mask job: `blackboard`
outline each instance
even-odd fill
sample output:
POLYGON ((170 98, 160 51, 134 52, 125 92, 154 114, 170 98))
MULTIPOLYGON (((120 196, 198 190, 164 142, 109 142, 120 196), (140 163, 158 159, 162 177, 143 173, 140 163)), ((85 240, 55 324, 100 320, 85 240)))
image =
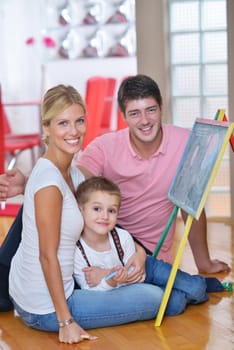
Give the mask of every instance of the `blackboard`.
POLYGON ((176 173, 168 193, 168 197, 177 207, 181 208, 189 214, 198 219, 205 204, 206 199, 214 178, 216 174, 227 144, 233 131, 234 123, 231 124, 223 121, 216 121, 205 119, 196 119, 176 173))

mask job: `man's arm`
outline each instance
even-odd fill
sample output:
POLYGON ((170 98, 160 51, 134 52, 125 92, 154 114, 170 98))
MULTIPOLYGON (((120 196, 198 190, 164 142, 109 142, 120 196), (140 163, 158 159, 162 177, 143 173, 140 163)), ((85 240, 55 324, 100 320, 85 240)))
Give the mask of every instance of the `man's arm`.
MULTIPOLYGON (((215 259, 211 260, 208 247, 207 238, 207 221, 206 217, 205 210, 203 210, 200 216, 199 220, 194 220, 189 234, 189 241, 193 254, 195 262, 199 272, 208 273, 214 273, 228 271, 231 269, 225 262, 215 259)), ((184 222, 186 221, 187 217, 187 213, 181 211, 184 222)))
MULTIPOLYGON (((23 174, 19 169, 15 168, 11 170, 7 170, 5 174, 0 174, 0 201, 4 201, 8 198, 18 196, 16 195, 24 194, 25 188, 25 186, 27 182, 28 177, 23 174)), ((93 174, 87 169, 85 167, 79 166, 80 171, 84 174, 85 178, 89 178, 93 176, 93 174)))
POLYGON ((145 251, 138 243, 134 242, 136 250, 136 251, 129 259, 125 266, 126 270, 130 269, 133 271, 129 273, 128 280, 129 283, 143 282, 145 278, 145 267, 146 255, 145 251))
POLYGON ((77 166, 77 167, 82 173, 84 175, 86 179, 90 178, 94 176, 94 174, 89 171, 89 170, 82 166, 78 165, 77 166))

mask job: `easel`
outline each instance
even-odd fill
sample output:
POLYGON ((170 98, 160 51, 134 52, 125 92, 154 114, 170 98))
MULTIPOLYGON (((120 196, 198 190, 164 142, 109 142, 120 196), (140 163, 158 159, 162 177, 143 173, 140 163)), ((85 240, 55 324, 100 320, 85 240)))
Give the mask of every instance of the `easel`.
MULTIPOLYGON (((175 205, 164 231, 152 256, 158 257, 157 256, 173 222, 177 215, 178 209, 181 208, 189 214, 186 221, 184 233, 180 242, 167 284, 159 310, 155 322, 156 327, 160 326, 164 315, 165 311, 179 266, 191 227, 194 218, 198 220, 200 216, 201 212, 204 207, 207 197, 225 151, 228 142, 229 140, 234 152, 234 136, 233 138, 234 123, 227 123, 227 118, 224 110, 219 110, 215 117, 216 125, 215 122, 210 121, 210 128, 215 128, 222 125, 226 130, 222 130, 223 136, 220 136, 220 142, 222 142, 220 149, 218 150, 212 159, 212 165, 209 159, 199 159, 199 162, 207 162, 208 166, 207 175, 207 180, 204 184, 203 192, 201 198, 196 198, 196 202, 195 207, 190 208, 186 200, 181 201, 181 198, 177 199, 175 195, 173 199, 173 191, 180 182, 179 181, 183 182, 183 172, 184 170, 183 165, 186 160, 186 157, 193 147, 191 142, 196 131, 196 124, 199 125, 199 119, 198 124, 195 122, 192 132, 187 144, 176 174, 168 194, 168 197, 175 205)), ((192 201, 192 206, 194 205, 192 201)), ((206 153, 206 151, 202 153, 206 153)))

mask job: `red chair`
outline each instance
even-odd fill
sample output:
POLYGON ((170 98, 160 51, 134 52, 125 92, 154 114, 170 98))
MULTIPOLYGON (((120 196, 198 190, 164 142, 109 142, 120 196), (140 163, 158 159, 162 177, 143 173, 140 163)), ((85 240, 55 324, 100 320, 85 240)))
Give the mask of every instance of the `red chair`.
POLYGON ((41 140, 39 134, 20 134, 6 133, 6 131, 9 131, 9 126, 5 112, 4 108, 1 102, 0 103, 1 107, 0 112, 0 117, 2 121, 2 125, 3 125, 1 134, 4 136, 4 147, 3 145, 4 153, 4 159, 7 160, 7 169, 11 169, 14 167, 18 157, 23 151, 30 150, 31 154, 32 166, 33 166, 35 162, 34 147, 41 146, 41 140))
MULTIPOLYGON (((1 114, 0 118, 2 118, 3 127, 1 129, 4 135, 4 141, 5 157, 8 161, 7 168, 13 168, 17 160, 18 155, 25 150, 30 150, 31 154, 32 167, 35 163, 35 158, 34 149, 36 146, 41 147, 41 138, 39 133, 26 133, 14 134, 11 129, 4 107, 2 103, 1 92, 1 86, 0 88, 0 96, 1 110, 1 114)), ((26 103, 11 103, 5 105, 12 106, 28 106, 35 105, 35 103, 28 102, 26 103)), ((36 104, 39 105, 39 103, 36 104)))
POLYGON ((93 77, 88 79, 86 89, 86 96, 85 98, 87 110, 87 132, 85 138, 83 147, 85 148, 92 140, 100 134, 101 130, 101 126, 104 109, 105 103, 105 99, 107 95, 108 87, 108 82, 107 78, 101 77, 93 77))
POLYGON ((32 168, 35 163, 35 158, 34 149, 36 146, 41 147, 41 139, 39 134, 38 133, 32 134, 14 134, 11 132, 7 132, 5 131, 9 131, 9 126, 5 112, 2 105, 2 110, 1 117, 3 118, 4 124, 4 140, 5 158, 7 161, 7 167, 8 169, 12 169, 15 165, 18 157, 22 152, 23 151, 30 150, 31 154, 31 164, 32 168), (7 129, 6 127, 7 124, 7 129))
POLYGON ((4 129, 4 125, 3 118, 1 117, 3 114, 3 107, 0 102, 0 174, 4 173, 5 167, 5 152, 4 148, 5 144, 4 137, 4 133, 1 131, 4 129))
MULTIPOLYGON (((4 125, 3 118, 1 117, 3 114, 3 107, 1 103, 0 104, 0 131, 1 129, 0 136, 0 174, 4 173, 5 169, 5 145, 4 134, 2 131, 4 127, 4 125)), ((21 204, 17 204, 5 203, 5 205, 1 206, 0 204, 0 216, 10 216, 15 217, 17 214, 21 206, 21 204)))

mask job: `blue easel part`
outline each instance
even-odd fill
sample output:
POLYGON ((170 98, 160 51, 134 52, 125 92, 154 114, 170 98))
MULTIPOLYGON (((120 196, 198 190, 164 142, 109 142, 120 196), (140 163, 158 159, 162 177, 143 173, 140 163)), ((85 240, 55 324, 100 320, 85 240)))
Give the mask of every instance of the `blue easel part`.
POLYGON ((104 278, 105 281, 107 281, 113 277, 117 274, 117 271, 115 271, 111 273, 104 278))

